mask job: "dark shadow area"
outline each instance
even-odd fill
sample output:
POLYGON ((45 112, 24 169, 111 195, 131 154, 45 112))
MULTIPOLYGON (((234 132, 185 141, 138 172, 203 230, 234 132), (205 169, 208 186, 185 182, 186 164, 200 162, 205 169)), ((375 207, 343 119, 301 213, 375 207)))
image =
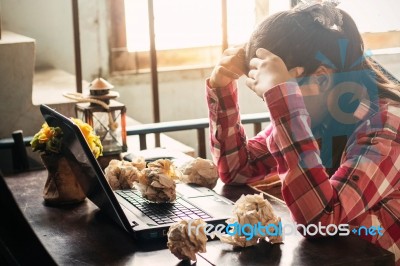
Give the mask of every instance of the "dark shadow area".
POLYGON ((0 220, 0 265, 31 265, 35 263, 39 265, 56 265, 56 263, 47 251, 26 220, 18 206, 4 179, 2 174, 0 172, 0 207, 2 210, 2 217, 0 220))

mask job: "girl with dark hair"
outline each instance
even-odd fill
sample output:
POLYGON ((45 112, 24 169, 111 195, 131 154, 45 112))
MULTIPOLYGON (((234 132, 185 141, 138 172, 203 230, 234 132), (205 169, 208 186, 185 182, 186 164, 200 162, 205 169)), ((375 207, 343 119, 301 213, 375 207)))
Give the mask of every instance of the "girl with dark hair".
POLYGON ((206 93, 209 109, 211 152, 223 182, 234 184, 248 183, 261 179, 276 170, 282 183, 282 195, 295 221, 304 225, 321 223, 324 227, 330 224, 350 224, 350 230, 363 226, 383 229, 377 233, 361 235, 365 239, 394 253, 397 265, 400 265, 400 92, 399 85, 390 81, 364 52, 363 41, 353 20, 347 13, 337 8, 335 2, 319 2, 300 4, 291 10, 278 13, 267 18, 256 28, 245 47, 227 49, 207 81, 206 93), (240 120, 236 79, 247 74, 246 85, 262 98, 270 112, 271 124, 253 138, 247 138, 240 120))

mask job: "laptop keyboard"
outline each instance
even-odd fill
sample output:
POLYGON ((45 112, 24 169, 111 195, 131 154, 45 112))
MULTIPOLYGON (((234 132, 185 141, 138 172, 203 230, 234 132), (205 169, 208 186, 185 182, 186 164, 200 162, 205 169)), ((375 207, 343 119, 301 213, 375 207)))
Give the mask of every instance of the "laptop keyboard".
POLYGON ((211 216, 194 206, 180 198, 179 198, 173 203, 152 203, 141 197, 140 192, 136 191, 128 190, 119 190, 115 191, 118 195, 124 198, 143 213, 149 217, 158 224, 165 224, 177 222, 181 220, 196 219, 204 219, 211 218, 211 216))

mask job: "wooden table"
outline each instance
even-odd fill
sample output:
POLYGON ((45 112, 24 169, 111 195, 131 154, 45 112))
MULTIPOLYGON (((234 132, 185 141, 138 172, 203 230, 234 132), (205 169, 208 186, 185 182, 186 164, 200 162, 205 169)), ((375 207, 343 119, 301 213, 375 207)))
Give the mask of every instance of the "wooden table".
MULTIPOLYGON (((165 240, 146 243, 134 240, 126 234, 107 217, 91 202, 87 200, 78 205, 62 207, 48 207, 43 204, 42 191, 47 175, 46 170, 27 172, 6 177, 6 181, 25 217, 39 238, 55 260, 60 265, 190 265, 190 262, 183 262, 179 260, 167 249, 165 240)), ((299 236, 285 237, 283 244, 272 245, 264 242, 252 247, 244 248, 234 248, 217 240, 209 241, 207 245, 207 253, 197 254, 197 265, 331 265, 394 265, 394 258, 393 254, 355 236, 341 237, 332 237, 309 240, 299 236)), ((215 189, 219 193, 234 201, 244 194, 259 193, 246 186, 227 186, 219 183, 215 189)), ((270 197, 270 201, 283 223, 291 223, 290 215, 286 206, 277 200, 270 197)))

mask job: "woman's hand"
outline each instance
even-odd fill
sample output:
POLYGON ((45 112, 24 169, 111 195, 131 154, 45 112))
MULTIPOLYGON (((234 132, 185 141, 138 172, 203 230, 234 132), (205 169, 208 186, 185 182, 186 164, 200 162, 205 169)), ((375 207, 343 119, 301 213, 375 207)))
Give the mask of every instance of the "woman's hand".
POLYGON ((264 93, 273 87, 277 85, 298 77, 304 72, 304 68, 298 67, 294 68, 289 71, 286 66, 282 59, 278 56, 263 48, 259 48, 256 52, 257 57, 253 58, 250 62, 250 70, 246 81, 246 85, 251 89, 259 96, 263 98, 264 93))
POLYGON ((221 88, 227 86, 231 82, 239 78, 244 74, 246 70, 245 61, 245 52, 243 47, 238 47, 234 48, 229 48, 224 51, 222 56, 219 62, 215 67, 212 72, 211 76, 209 80, 209 84, 211 88, 221 88))

